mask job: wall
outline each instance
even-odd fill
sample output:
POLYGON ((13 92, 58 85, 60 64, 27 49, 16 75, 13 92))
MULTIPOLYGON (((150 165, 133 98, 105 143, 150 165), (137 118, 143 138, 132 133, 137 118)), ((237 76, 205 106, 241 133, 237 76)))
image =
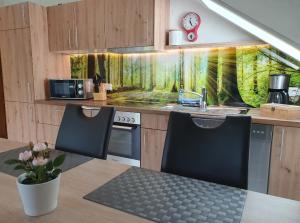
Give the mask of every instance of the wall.
MULTIPOLYGON (((256 38, 247 33, 209 10, 200 0, 171 0, 170 17, 170 29, 180 29, 180 18, 185 14, 190 11, 194 11, 200 14, 202 21, 199 33, 200 37, 197 43, 211 43, 228 42, 232 42, 247 41, 256 40, 256 38)), ((54 5, 61 3, 73 2, 77 0, 30 0, 33 2, 40 4, 47 5, 45 6, 54 5)), ((23 2, 26 0, 0 0, 0 5, 5 5, 23 2)), ((190 43, 186 41, 185 43, 190 43)))
MULTIPOLYGON (((192 11, 196 12, 201 16, 202 22, 199 31, 199 40, 195 43, 208 43, 231 42, 250 41, 257 40, 257 38, 249 34, 238 27, 232 24, 208 9, 200 0, 188 0, 190 1, 182 0, 171 0, 171 8, 170 29, 180 29, 180 19, 188 12, 192 11)), ((188 44, 187 40, 185 43, 188 44)))

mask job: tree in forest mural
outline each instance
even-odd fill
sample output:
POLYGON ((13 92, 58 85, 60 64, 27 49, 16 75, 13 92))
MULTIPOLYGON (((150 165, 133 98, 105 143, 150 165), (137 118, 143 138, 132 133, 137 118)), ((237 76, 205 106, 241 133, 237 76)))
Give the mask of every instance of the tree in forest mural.
POLYGON ((267 102, 268 92, 268 78, 270 74, 281 73, 285 73, 291 75, 291 86, 300 87, 300 71, 292 68, 266 53, 264 49, 268 49, 286 59, 298 65, 299 63, 267 45, 243 47, 220 48, 189 50, 180 50, 163 53, 125 54, 115 54, 111 53, 101 54, 79 55, 71 55, 72 78, 91 78, 96 74, 102 74, 107 82, 113 84, 113 91, 109 94, 109 98, 121 101, 132 101, 165 103, 177 101, 179 88, 182 88, 187 91, 201 92, 202 87, 206 87, 208 92, 208 105, 228 105, 241 106, 246 105, 257 107, 261 104, 267 102))

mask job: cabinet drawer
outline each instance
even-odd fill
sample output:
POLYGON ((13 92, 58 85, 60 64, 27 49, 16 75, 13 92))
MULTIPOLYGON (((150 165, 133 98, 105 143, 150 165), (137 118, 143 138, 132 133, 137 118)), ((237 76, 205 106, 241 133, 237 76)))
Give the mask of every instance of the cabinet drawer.
POLYGON ((29 3, 20 3, 22 4, 18 4, 2 7, 0 9, 0 30, 7 30, 12 29, 25 28, 30 26, 29 17, 29 3))
POLYGON ((61 123, 62 118, 64 113, 65 107, 65 106, 48 105, 42 104, 36 104, 36 111, 37 119, 37 123, 41 124, 45 124, 59 126, 61 123))
POLYGON ((167 130, 168 125, 169 115, 165 115, 147 114, 142 114, 141 120, 141 124, 143 128, 153 129, 160 130, 167 130))
POLYGON ((59 127, 60 126, 56 126, 44 124, 37 124, 37 138, 38 142, 46 142, 50 145, 55 145, 57 136, 58 135, 59 127))

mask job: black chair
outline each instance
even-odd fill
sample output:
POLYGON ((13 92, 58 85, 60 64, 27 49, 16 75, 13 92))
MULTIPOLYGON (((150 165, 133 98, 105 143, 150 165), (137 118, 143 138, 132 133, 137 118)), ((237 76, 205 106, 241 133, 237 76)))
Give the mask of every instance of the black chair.
POLYGON ((56 142, 55 149, 67 152, 75 153, 96 158, 102 159, 106 159, 108 146, 113 122, 114 117, 115 109, 110 107, 102 107, 99 112, 95 117, 86 117, 83 113, 81 106, 68 104, 66 107, 61 124, 56 142))
POLYGON ((245 116, 227 116, 218 127, 208 128, 200 127, 190 115, 185 113, 171 112, 168 127, 162 162, 161 171, 174 174, 221 184, 240 188, 247 189, 248 175, 248 169, 249 147, 250 135, 251 117, 245 116))

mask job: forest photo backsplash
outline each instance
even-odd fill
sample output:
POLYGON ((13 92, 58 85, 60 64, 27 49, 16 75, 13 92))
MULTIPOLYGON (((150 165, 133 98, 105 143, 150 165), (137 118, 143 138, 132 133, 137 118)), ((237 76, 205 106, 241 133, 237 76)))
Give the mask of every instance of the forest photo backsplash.
POLYGON ((99 54, 72 55, 71 60, 72 78, 92 78, 96 73, 102 75, 107 83, 113 84, 113 90, 109 95, 110 98, 121 101, 152 102, 162 103, 177 102, 179 88, 182 88, 187 91, 201 92, 202 87, 206 87, 208 92, 208 105, 238 105, 244 103, 256 107, 263 103, 266 103, 268 95, 268 80, 270 74, 274 74, 283 73, 291 75, 290 87, 300 87, 300 71, 287 66, 285 63, 266 52, 264 49, 271 50, 285 60, 287 60, 299 66, 299 63, 267 45, 259 45, 261 46, 222 48, 179 50, 160 53, 130 54, 115 54, 111 53, 99 54))

